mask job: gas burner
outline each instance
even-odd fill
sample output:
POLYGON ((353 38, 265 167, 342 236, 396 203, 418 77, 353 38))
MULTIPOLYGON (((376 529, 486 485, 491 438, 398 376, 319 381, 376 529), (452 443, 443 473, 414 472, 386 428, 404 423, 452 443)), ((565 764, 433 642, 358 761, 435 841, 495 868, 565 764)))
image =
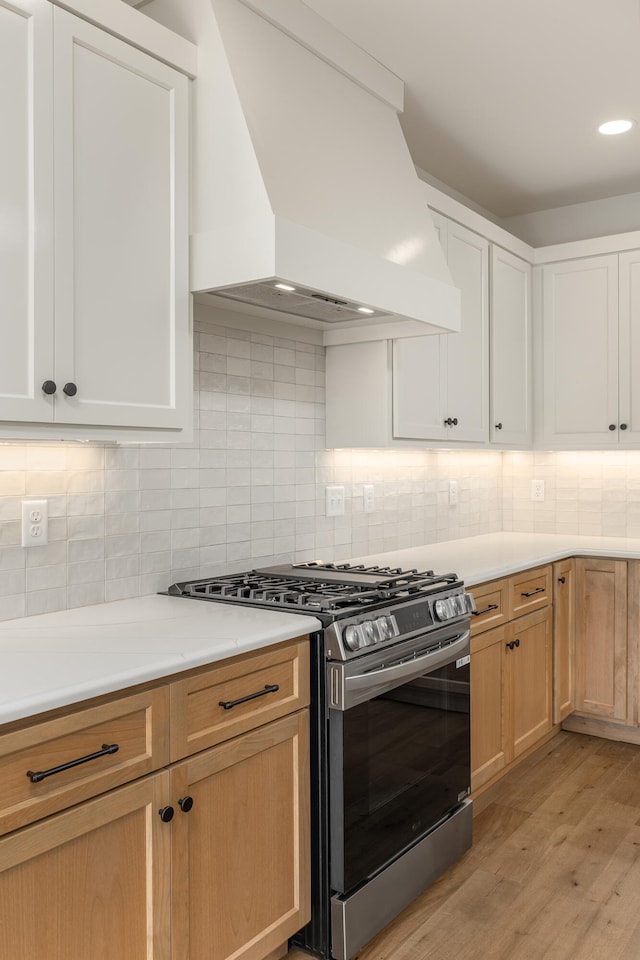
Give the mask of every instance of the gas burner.
POLYGON ((445 590, 462 586, 455 574, 436 575, 433 571, 403 570, 397 567, 353 565, 346 563, 325 563, 315 561, 282 565, 206 579, 174 584, 168 592, 174 595, 312 613, 330 621, 421 597, 431 597, 445 590))

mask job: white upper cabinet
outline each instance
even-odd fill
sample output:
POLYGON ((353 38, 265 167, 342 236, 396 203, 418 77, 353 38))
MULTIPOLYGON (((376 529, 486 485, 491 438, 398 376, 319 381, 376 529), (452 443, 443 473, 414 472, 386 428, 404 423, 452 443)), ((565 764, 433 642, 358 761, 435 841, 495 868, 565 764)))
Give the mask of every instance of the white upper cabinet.
POLYGON ((640 443, 640 250, 619 254, 619 348, 619 437, 622 443, 640 443), (627 425, 626 432, 622 432, 622 423, 627 425))
POLYGON ((532 337, 531 314, 531 265, 496 245, 491 246, 490 297, 490 376, 491 390, 490 395, 491 441, 502 444, 530 446, 532 439, 532 337))
POLYGON ((543 418, 543 442, 556 447, 605 447, 634 444, 640 442, 640 402, 637 385, 640 370, 640 251, 546 264, 542 268, 543 361, 544 375, 542 404, 543 418))
POLYGON ((53 215, 52 60, 51 44, 53 6, 46 0, 1 1, 0 6, 0 112, 2 139, 0 154, 0 300, 2 339, 0 354, 0 418, 11 420, 48 420, 51 416, 51 404, 41 390, 41 383, 51 375, 53 348, 53 215))
POLYGON ((0 201, 16 229, 0 241, 3 312, 8 333, 0 362, 0 420, 0 435, 150 439, 182 436, 192 428, 192 343, 189 314, 188 269, 188 79, 179 72, 99 28, 41 0, 0 0, 0 113, 9 149, 2 150, 0 201))
POLYGON ((393 376, 393 436, 400 439, 421 439, 488 442, 489 436, 489 352, 488 305, 488 269, 489 243, 485 238, 446 218, 433 214, 454 283, 461 289, 462 325, 460 334, 439 335, 437 346, 434 337, 416 338, 394 341, 393 376))

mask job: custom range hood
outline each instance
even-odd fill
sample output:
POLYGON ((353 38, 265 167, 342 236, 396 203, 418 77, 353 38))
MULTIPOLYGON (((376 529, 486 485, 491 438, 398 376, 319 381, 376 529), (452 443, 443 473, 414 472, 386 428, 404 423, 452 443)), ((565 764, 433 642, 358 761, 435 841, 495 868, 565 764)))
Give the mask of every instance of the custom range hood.
POLYGON ((187 31, 199 46, 199 72, 194 91, 194 180, 191 257, 192 289, 200 301, 223 307, 248 310, 322 328, 325 344, 458 331, 460 327, 460 295, 453 283, 397 117, 403 101, 403 82, 298 0, 164 0, 180 10, 178 23, 169 24, 187 31))

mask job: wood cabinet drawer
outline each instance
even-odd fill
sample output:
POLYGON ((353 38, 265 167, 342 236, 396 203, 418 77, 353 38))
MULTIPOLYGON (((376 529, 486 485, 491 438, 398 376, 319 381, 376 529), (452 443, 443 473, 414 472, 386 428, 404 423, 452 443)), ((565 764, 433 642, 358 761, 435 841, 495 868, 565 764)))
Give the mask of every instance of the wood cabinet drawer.
POLYGON ((508 619, 508 580, 496 580, 472 587, 469 592, 473 595, 476 606, 476 611, 471 617, 471 630, 472 636, 502 624, 508 619))
POLYGON ((532 570, 524 571, 509 578, 509 619, 513 619, 537 609, 550 605, 552 601, 552 569, 550 565, 532 570))
POLYGON ((309 705, 309 642, 307 638, 298 638, 260 653, 253 653, 224 662, 212 668, 171 684, 171 760, 175 761, 309 705))
POLYGON ((168 764, 168 685, 154 689, 0 734, 0 781, 2 788, 0 799, 0 833, 5 833, 148 773, 168 764))

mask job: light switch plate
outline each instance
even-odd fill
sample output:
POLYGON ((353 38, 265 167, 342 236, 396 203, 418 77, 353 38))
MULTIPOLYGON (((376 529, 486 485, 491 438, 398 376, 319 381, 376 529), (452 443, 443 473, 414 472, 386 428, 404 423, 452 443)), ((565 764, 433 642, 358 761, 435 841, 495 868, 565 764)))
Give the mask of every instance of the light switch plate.
POLYGON ((340 516, 344 514, 345 504, 344 495, 345 497, 345 490, 344 486, 327 486, 325 491, 326 497, 326 517, 340 516))

